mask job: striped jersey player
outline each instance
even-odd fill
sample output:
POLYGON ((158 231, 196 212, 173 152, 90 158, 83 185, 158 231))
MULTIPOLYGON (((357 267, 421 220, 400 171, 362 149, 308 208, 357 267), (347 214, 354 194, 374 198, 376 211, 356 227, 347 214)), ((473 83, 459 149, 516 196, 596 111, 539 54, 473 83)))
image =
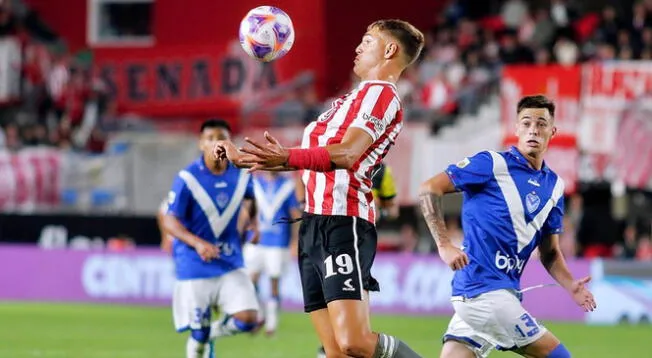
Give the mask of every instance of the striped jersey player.
POLYGON ((265 132, 266 144, 245 137, 249 145, 240 149, 227 142, 216 144, 215 151, 218 156, 227 158, 238 166, 267 171, 302 170, 302 181, 305 187, 305 211, 299 231, 299 263, 304 299, 304 310, 308 312, 328 356, 380 357, 395 358, 420 356, 396 337, 373 332, 369 324, 367 291, 380 289, 370 271, 375 257, 377 236, 375 225, 376 215, 371 180, 373 168, 379 164, 395 142, 403 126, 403 112, 395 85, 403 71, 418 57, 424 42, 423 34, 409 23, 399 20, 380 20, 369 25, 356 50, 353 71, 361 81, 352 91, 334 101, 329 109, 305 128, 301 148, 286 148, 270 135, 265 132))

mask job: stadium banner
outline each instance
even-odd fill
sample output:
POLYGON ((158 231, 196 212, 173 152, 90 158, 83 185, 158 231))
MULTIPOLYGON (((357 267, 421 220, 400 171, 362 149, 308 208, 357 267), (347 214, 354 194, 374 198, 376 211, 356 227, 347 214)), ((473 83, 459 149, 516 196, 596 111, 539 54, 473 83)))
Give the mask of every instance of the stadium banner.
POLYGON ((605 61, 607 62, 592 63, 583 65, 582 74, 581 105, 582 109, 578 131, 579 137, 579 144, 582 150, 594 154, 607 154, 615 150, 619 128, 620 119, 624 111, 630 107, 634 101, 647 94, 652 93, 652 67, 650 61, 605 61))
POLYGON ((218 116, 226 119, 239 118, 240 114, 252 106, 273 106, 298 87, 312 83, 317 70, 315 64, 306 59, 294 67, 287 67, 287 61, 281 62, 262 63, 248 57, 242 50, 238 41, 234 38, 231 42, 213 45, 161 46, 154 48, 141 48, 113 50, 109 49, 102 50, 94 65, 94 71, 105 83, 109 92, 117 101, 119 111, 136 113, 143 115, 167 117, 177 117, 218 116))
POLYGON ((582 109, 578 131, 578 145, 584 153, 581 166, 580 179, 587 182, 606 180, 611 181, 621 181, 629 187, 644 189, 652 189, 652 163, 649 159, 652 154, 652 143, 649 139, 652 134, 652 120, 650 116, 652 109, 650 102, 652 98, 652 61, 618 61, 587 64, 583 66, 581 103, 582 109))
POLYGON ((555 122, 559 134, 575 136, 577 130, 580 108, 581 66, 545 66, 512 65, 503 67, 501 86, 501 113, 505 135, 514 134, 514 124, 517 120, 516 108, 520 98, 527 95, 542 94, 554 100, 556 105, 555 122))
MULTIPOLYGON (((169 305, 174 285, 174 264, 168 255, 155 249, 137 249, 132 251, 116 252, 85 250, 46 250, 26 246, 4 245, 0 247, 0 262, 13 269, 0 271, 0 300, 64 301, 156 305, 169 305)), ((379 254, 372 272, 381 284, 381 293, 372 293, 370 300, 373 312, 412 315, 452 315, 452 307, 450 303, 452 271, 435 256, 403 254, 379 254)), ((559 287, 547 287, 529 291, 524 294, 524 306, 537 318, 547 320, 584 321, 585 315, 559 287)), ((283 306, 286 310, 301 311, 303 303, 300 279, 296 265, 292 264, 282 280, 283 306)), ((535 259, 524 270, 523 287, 553 282, 542 266, 535 259)), ((568 263, 575 276, 580 277, 589 274, 591 264, 586 261, 572 261, 568 263)), ((268 279, 261 281, 261 294, 264 298, 269 292, 268 279)))
POLYGON ((62 178, 64 153, 58 150, 45 148, 29 148, 18 152, 0 151, 0 211, 29 212, 40 209, 51 209, 58 206, 60 199, 60 185, 62 178))

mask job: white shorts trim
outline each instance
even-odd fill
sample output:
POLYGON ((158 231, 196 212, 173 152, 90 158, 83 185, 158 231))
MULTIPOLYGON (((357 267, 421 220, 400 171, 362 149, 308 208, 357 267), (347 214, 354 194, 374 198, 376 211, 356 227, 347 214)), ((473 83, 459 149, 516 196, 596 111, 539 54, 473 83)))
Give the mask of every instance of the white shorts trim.
POLYGON ((477 297, 469 299, 463 299, 456 297, 451 299, 455 311, 443 340, 451 339, 463 342, 479 357, 487 357, 493 348, 504 349, 511 349, 515 347, 523 347, 540 339, 548 330, 541 325, 525 310, 516 296, 507 290, 497 290, 482 294, 477 297))
POLYGON ((284 273, 290 261, 290 255, 289 248, 256 245, 248 243, 244 245, 243 252, 246 270, 250 275, 263 273, 272 278, 280 278, 284 273))
POLYGON ((242 269, 237 269, 219 277, 189 280, 177 280, 175 284, 172 305, 175 329, 179 332, 191 329, 199 329, 210 326, 212 311, 218 308, 225 314, 234 314, 238 312, 249 310, 260 310, 254 286, 246 272, 242 269))

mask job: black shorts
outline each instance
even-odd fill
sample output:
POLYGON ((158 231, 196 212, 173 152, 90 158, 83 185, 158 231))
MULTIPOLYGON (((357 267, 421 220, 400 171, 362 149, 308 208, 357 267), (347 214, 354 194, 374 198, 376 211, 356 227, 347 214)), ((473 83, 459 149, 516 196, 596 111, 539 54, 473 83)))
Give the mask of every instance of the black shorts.
POLYGON ((299 231, 299 267, 302 284, 305 312, 310 312, 327 307, 327 303, 335 300, 350 299, 363 300, 363 290, 370 291, 379 291, 379 284, 371 275, 371 268, 376 254, 377 234, 374 224, 359 218, 347 216, 329 216, 309 214, 305 213, 299 231))

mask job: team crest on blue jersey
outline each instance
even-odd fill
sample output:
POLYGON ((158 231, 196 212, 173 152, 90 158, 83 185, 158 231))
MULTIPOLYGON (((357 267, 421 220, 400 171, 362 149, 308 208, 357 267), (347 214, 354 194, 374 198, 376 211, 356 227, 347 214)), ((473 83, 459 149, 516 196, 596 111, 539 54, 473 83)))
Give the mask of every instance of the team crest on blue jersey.
POLYGON ((539 197, 535 192, 532 192, 526 195, 526 203, 527 209, 530 214, 537 210, 539 206, 541 201, 539 197))
POLYGON ((228 194, 224 192, 221 192, 217 194, 216 198, 216 202, 220 209, 224 209, 225 208, 229 201, 229 196, 228 194))

